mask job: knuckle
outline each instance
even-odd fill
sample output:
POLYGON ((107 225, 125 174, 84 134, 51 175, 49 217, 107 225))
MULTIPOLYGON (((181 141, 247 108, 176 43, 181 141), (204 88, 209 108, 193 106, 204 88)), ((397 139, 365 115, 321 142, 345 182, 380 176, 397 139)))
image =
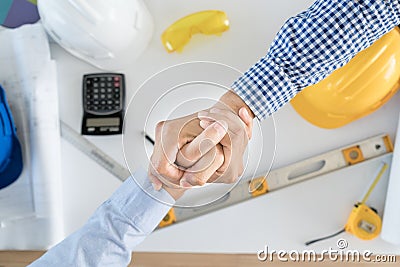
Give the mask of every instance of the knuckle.
POLYGON ((214 175, 219 179, 219 178, 223 178, 223 177, 225 174, 225 170, 220 168, 220 169, 217 170, 214 175))
POLYGON ((161 130, 165 124, 165 121, 159 121, 156 125, 156 131, 161 131, 161 130))
POLYGON ((158 175, 165 176, 166 176, 167 172, 165 168, 163 166, 157 165, 159 166, 155 166, 155 169, 158 175))
POLYGON ((158 175, 160 175, 164 177, 169 177, 170 175, 170 173, 166 165, 165 164, 157 163, 154 166, 154 167, 158 175))
POLYGON ((162 134, 163 129, 164 131, 165 121, 161 121, 157 123, 155 128, 156 140, 155 139, 156 143, 158 143, 157 141, 159 140, 162 134))
POLYGON ((225 160, 222 148, 220 148, 219 145, 216 149, 216 153, 214 161, 218 166, 222 166, 225 160))
POLYGON ((204 131, 204 140, 207 140, 208 142, 212 142, 213 139, 215 139, 216 131, 213 129, 208 129, 204 131))
POLYGON ((207 182, 203 180, 202 177, 199 173, 194 173, 196 174, 192 174, 190 181, 190 183, 193 185, 202 186, 207 182))
POLYGON ((235 183, 238 179, 238 176, 237 175, 233 175, 228 178, 228 183, 233 184, 231 183, 235 183))

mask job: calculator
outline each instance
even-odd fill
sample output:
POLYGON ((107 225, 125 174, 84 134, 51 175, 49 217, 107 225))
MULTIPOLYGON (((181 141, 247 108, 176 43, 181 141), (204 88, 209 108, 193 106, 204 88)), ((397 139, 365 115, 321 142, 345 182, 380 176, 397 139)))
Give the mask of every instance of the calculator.
POLYGON ((83 76, 83 108, 84 112, 82 122, 82 126, 81 131, 83 135, 103 135, 122 134, 122 129, 124 112, 125 78, 123 74, 119 73, 96 73, 92 74, 87 74, 83 76))

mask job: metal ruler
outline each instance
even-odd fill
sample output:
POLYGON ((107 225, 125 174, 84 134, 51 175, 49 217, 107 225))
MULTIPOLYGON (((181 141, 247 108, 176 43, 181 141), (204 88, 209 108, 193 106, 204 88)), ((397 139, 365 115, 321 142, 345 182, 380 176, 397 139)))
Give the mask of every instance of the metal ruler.
POLYGON ((77 132, 65 123, 60 120, 61 136, 79 150, 88 156, 97 163, 112 174, 121 181, 125 181, 130 175, 129 170, 117 162, 109 156, 87 139, 82 136, 77 132))
MULTIPOLYGON (((190 208, 186 208, 178 207, 172 208, 160 223, 159 228, 167 226, 203 215, 253 198, 284 187, 303 181, 356 164, 393 152, 393 145, 388 135, 380 135, 371 138, 306 159, 284 167, 272 170, 265 176, 261 176, 254 179, 242 179, 234 188, 218 201, 200 207, 190 208)), ((61 135, 74 146, 122 181, 126 180, 130 175, 129 171, 89 141, 63 122, 61 122, 61 135)))

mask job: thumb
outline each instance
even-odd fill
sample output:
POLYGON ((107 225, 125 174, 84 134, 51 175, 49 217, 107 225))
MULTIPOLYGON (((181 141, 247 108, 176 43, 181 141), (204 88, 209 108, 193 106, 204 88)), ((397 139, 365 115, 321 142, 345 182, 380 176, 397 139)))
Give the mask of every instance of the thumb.
POLYGON ((226 134, 228 130, 228 124, 224 121, 216 121, 210 125, 202 132, 192 141, 184 146, 178 153, 176 163, 180 166, 187 168, 191 167, 194 164, 204 155, 218 144, 223 139, 226 134))
POLYGON ((252 136, 253 120, 253 119, 246 108, 245 107, 241 107, 243 108, 240 108, 238 114, 240 118, 244 123, 246 126, 246 130, 248 137, 249 141, 250 140, 252 136))

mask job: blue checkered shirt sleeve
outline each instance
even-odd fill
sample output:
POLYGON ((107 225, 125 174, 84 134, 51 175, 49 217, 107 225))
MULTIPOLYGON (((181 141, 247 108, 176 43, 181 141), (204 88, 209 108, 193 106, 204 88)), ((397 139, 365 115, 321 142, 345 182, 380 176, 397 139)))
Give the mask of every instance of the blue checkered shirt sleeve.
POLYGON ((343 66, 359 52, 368 47, 400 22, 400 5, 399 0, 318 0, 307 10, 287 20, 276 36, 266 55, 262 58, 241 77, 233 83, 232 88, 245 102, 259 119, 266 118, 292 99, 296 94, 306 87, 316 83, 323 79, 335 70, 343 66))

